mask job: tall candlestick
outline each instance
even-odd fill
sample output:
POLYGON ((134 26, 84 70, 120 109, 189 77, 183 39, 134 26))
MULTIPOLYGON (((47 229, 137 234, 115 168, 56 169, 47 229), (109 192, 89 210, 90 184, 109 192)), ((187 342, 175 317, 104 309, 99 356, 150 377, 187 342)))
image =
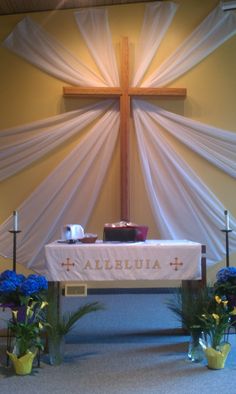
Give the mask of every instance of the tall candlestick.
POLYGON ((18 231, 18 215, 17 211, 13 211, 13 231, 18 231))
POLYGON ((227 230, 231 229, 229 227, 229 214, 228 210, 226 210, 224 211, 225 217, 225 229, 227 230))

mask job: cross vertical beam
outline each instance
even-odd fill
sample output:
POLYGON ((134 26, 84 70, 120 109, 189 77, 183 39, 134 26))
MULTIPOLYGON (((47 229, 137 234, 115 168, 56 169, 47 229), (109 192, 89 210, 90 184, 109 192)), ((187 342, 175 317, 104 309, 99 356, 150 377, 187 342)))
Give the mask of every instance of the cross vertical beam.
POLYGON ((130 135, 129 131, 130 111, 130 96, 128 92, 129 84, 129 57, 128 38, 124 36, 122 40, 121 53, 121 62, 122 66, 121 71, 121 84, 122 94, 120 97, 120 188, 121 220, 130 221, 130 205, 129 170, 130 165, 129 160, 129 143, 130 135))
POLYGON ((63 88, 64 97, 69 97, 114 98, 119 99, 120 105, 120 219, 126 221, 130 221, 130 190, 129 169, 130 165, 129 160, 129 146, 130 134, 129 130, 131 97, 153 97, 186 98, 186 88, 164 88, 166 87, 156 88, 130 87, 129 84, 129 50, 128 37, 123 37, 121 44, 121 70, 120 75, 121 83, 121 87, 91 87, 67 86, 63 88))

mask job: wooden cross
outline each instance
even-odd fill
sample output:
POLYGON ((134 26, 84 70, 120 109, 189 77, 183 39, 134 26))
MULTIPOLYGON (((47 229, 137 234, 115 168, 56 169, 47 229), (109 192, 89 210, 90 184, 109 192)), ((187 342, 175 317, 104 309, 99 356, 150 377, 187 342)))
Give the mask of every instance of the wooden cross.
POLYGON ((129 51, 128 40, 127 36, 122 38, 121 53, 121 76, 120 74, 121 83, 121 87, 64 87, 63 92, 65 97, 80 97, 103 98, 119 98, 120 104, 120 185, 121 215, 121 220, 130 221, 130 203, 129 180, 129 130, 130 108, 130 97, 164 97, 179 97, 186 98, 186 88, 152 88, 130 87, 129 84, 129 51))
POLYGON ((176 271, 178 271, 178 267, 183 266, 183 262, 179 261, 178 257, 175 257, 174 260, 174 262, 170 262, 170 266, 171 266, 175 267, 173 269, 176 271))

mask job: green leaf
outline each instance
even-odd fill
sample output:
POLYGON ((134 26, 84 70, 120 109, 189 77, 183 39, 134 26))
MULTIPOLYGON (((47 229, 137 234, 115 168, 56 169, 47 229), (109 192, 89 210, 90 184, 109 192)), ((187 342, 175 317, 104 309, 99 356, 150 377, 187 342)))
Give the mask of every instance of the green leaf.
POLYGON ((51 335, 60 335, 62 336, 67 334, 73 327, 76 322, 80 319, 87 314, 101 310, 105 309, 103 305, 97 302, 92 302, 94 303, 89 303, 84 305, 84 306, 79 307, 76 311, 64 314, 60 319, 56 322, 49 321, 50 325, 49 329, 49 333, 51 333, 51 335))

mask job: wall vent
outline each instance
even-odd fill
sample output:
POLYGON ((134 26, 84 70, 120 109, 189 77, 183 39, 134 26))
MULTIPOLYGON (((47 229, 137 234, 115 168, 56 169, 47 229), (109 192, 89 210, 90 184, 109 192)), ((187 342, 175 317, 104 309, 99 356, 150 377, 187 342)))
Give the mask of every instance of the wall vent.
POLYGON ((230 0, 232 1, 222 1, 221 3, 221 7, 223 11, 228 11, 236 9, 236 1, 234 0, 230 0))
POLYGON ((77 297, 83 297, 87 296, 87 284, 78 284, 68 283, 70 284, 65 284, 64 292, 64 296, 77 297))

